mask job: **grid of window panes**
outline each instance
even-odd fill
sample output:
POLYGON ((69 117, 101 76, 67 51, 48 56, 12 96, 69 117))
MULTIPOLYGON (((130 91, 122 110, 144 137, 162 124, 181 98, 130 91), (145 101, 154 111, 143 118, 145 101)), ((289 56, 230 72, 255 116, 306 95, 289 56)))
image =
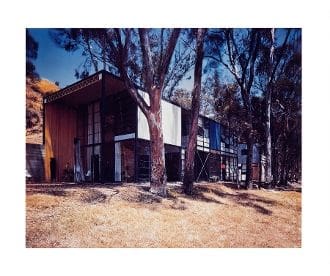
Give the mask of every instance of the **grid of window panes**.
POLYGON ((88 106, 88 145, 93 144, 101 143, 101 132, 100 113, 100 107, 99 102, 96 102, 89 105, 88 106))
POLYGON ((229 129, 229 128, 222 126, 221 137, 221 151, 227 153, 233 154, 237 154, 238 141, 237 136, 234 135, 229 129))

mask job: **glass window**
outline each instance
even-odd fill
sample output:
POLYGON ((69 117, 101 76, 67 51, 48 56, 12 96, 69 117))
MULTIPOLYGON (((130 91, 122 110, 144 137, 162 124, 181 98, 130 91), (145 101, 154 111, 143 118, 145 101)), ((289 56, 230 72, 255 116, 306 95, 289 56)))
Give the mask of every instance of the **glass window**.
POLYGON ((247 149, 242 149, 241 151, 241 155, 247 155, 247 149))
POLYGON ((202 136, 203 138, 204 134, 204 129, 202 127, 198 126, 198 136, 202 136))
POLYGON ((99 102, 88 105, 88 115, 87 138, 87 143, 90 144, 97 143, 101 143, 101 130, 100 115, 99 102))

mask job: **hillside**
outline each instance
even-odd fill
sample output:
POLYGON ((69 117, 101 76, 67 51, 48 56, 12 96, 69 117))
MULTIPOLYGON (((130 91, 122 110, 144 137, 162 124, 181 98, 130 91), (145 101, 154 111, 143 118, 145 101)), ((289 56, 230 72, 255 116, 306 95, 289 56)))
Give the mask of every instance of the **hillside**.
POLYGON ((59 90, 58 86, 52 82, 46 79, 41 79, 37 81, 32 81, 31 79, 27 79, 26 82, 26 143, 37 144, 42 144, 43 115, 42 104, 43 96, 55 92, 59 90))

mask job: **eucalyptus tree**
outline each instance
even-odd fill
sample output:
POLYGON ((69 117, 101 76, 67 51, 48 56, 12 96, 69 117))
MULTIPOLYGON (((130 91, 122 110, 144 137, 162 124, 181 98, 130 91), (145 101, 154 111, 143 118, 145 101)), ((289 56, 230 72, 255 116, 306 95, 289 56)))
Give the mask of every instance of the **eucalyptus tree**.
POLYGON ((247 188, 252 188, 251 173, 252 157, 252 153, 254 141, 253 116, 253 110, 251 101, 253 94, 251 91, 255 78, 256 68, 260 51, 261 35, 261 29, 216 29, 211 31, 208 37, 208 52, 206 56, 214 62, 226 69, 233 78, 239 87, 241 99, 242 100, 245 116, 245 134, 245 138, 247 145, 247 162, 246 185, 247 188))
POLYGON ((272 92, 272 136, 273 160, 274 164, 273 168, 274 182, 281 185, 286 185, 289 180, 294 181, 301 178, 301 90, 301 30, 293 30, 285 51, 285 60, 281 66, 280 74, 274 80, 272 92))
POLYGON ((258 75, 257 87, 261 88, 261 90, 264 96, 266 104, 265 136, 265 147, 266 163, 265 180, 269 187, 273 185, 272 162, 272 148, 271 125, 272 90, 273 91, 274 82, 282 73, 286 60, 286 54, 285 56, 289 36, 290 34, 290 29, 286 31, 285 37, 282 43, 279 43, 275 36, 275 28, 263 31, 261 51, 262 53, 258 67, 257 71, 258 75))
MULTIPOLYGON (((292 99, 284 97, 289 87, 283 84, 290 84, 294 89, 299 90, 300 85, 296 78, 301 75, 301 69, 299 69, 299 59, 297 59, 301 42, 297 40, 300 32, 298 29, 268 29, 264 30, 261 48, 261 55, 257 70, 258 80, 256 86, 262 93, 266 103, 266 119, 264 123, 265 134, 266 172, 266 183, 270 186, 278 181, 278 157, 283 155, 287 151, 284 147, 279 150, 274 150, 275 147, 279 149, 279 145, 283 145, 284 138, 287 131, 286 124, 283 124, 280 128, 276 128, 281 117, 281 109, 288 104, 296 106, 297 102, 292 102, 292 99), (293 76, 287 72, 294 69, 297 75, 293 76), (280 135, 277 134, 280 130, 280 135), (275 161, 273 166, 271 164, 275 161), (278 140, 279 136, 281 141, 278 140)), ((298 102, 300 98, 298 94, 293 100, 298 102)), ((291 114, 293 116, 299 116, 296 112, 295 115, 291 114)))
POLYGON ((184 192, 189 195, 193 194, 194 172, 194 162, 197 143, 198 121, 199 114, 200 110, 201 86, 202 78, 202 72, 204 53, 204 40, 206 29, 196 29, 196 60, 194 68, 194 85, 192 93, 192 98, 190 114, 190 129, 188 138, 188 142, 185 161, 183 182, 184 192))
MULTIPOLYGON (((186 30, 174 29, 61 29, 52 31, 51 35, 56 44, 68 51, 74 51, 81 48, 84 61, 76 71, 76 76, 80 78, 88 75, 92 69, 97 72, 100 64, 109 71, 121 77, 128 91, 146 117, 148 122, 150 138, 151 172, 150 192, 166 197, 166 186, 165 153, 162 120, 161 100, 164 94, 171 94, 171 92, 190 68, 194 57, 179 41, 180 34, 184 35, 186 30), (150 101, 146 101, 136 87, 142 87, 150 101)), ((187 44, 192 43, 188 38, 187 44)))

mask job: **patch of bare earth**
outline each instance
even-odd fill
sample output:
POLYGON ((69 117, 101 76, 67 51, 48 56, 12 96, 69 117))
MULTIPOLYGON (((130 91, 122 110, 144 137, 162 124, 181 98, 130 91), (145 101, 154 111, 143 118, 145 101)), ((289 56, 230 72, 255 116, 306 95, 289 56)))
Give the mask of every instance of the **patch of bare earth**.
POLYGON ((165 199, 155 196, 148 192, 147 188, 131 185, 116 186, 74 187, 51 187, 27 188, 26 205, 26 247, 33 247, 301 247, 301 193, 293 191, 238 190, 219 184, 197 185, 196 193, 192 198, 184 195, 179 187, 169 187, 169 196, 165 199))
POLYGON ((52 82, 46 79, 34 80, 27 78, 26 81, 26 118, 27 122, 26 129, 26 143, 37 144, 42 144, 43 113, 43 96, 53 93, 59 90, 58 86, 52 82))

